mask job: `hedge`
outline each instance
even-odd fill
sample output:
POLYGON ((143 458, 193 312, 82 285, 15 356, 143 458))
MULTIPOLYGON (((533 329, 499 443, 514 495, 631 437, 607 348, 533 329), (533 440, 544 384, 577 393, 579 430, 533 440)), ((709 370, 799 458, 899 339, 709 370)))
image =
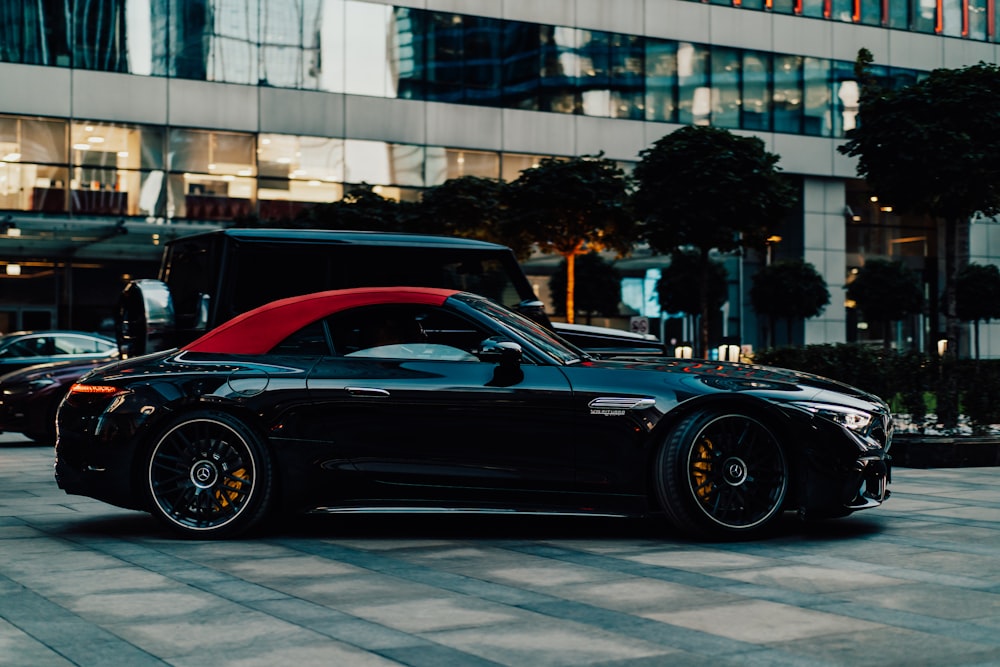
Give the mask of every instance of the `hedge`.
POLYGON ((820 375, 849 384, 886 399, 895 413, 909 414, 912 424, 923 425, 929 413, 934 413, 936 423, 945 429, 956 429, 962 414, 966 417, 974 432, 983 432, 991 424, 1000 424, 1000 360, 951 359, 915 352, 902 352, 863 344, 825 344, 762 350, 755 354, 754 363, 788 368, 820 375))

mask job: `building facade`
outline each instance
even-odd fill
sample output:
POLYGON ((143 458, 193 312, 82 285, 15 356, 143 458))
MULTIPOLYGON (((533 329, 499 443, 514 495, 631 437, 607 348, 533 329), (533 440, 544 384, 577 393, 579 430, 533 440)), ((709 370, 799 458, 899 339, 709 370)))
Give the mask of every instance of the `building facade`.
MULTIPOLYGON (((852 65, 860 47, 870 49, 885 85, 903 85, 934 69, 997 61, 1000 27, 993 0, 358 0, 70 0, 61 3, 0 1, 0 331, 47 326, 94 328, 106 327, 123 279, 154 274, 162 242, 251 214, 264 218, 288 216, 317 202, 336 200, 353 184, 369 183, 383 196, 414 200, 422 190, 463 174, 511 180, 541 157, 603 153, 628 168, 654 141, 686 124, 709 124, 760 137, 800 188, 800 208, 773 249, 773 257, 801 257, 813 264, 828 283, 832 301, 823 314, 804 323, 794 336, 801 343, 881 339, 844 300, 844 285, 869 256, 902 259, 924 276, 929 297, 936 293, 940 279, 937 232, 921 221, 903 219, 878 203, 855 176, 855 162, 836 151, 856 119, 859 96, 852 65)), ((728 336, 753 345, 762 337, 746 296, 754 262, 728 261, 733 289, 722 320, 728 336)), ((1000 238, 994 225, 980 221, 969 226, 970 259, 982 263, 1000 261, 1000 238)), ((935 333, 921 316, 894 331, 897 345, 927 348, 935 333)), ((626 281, 629 304, 646 313, 650 280, 635 269, 626 281)), ((1000 357, 1000 334, 983 327, 983 354, 1000 357)))

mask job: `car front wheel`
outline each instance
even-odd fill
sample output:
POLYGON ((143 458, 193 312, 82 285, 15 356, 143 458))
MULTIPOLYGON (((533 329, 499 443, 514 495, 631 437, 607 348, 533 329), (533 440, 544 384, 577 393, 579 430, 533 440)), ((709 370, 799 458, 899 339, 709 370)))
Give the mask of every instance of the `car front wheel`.
POLYGON ((187 537, 204 538, 232 537, 249 529, 263 518, 270 504, 272 467, 267 447, 249 427, 227 413, 201 412, 184 416, 167 426, 155 440, 146 459, 145 480, 152 514, 171 529, 187 537))
POLYGON ((667 515, 678 528, 698 536, 721 538, 756 534, 781 514, 789 485, 789 465, 780 441, 762 420, 742 412, 704 410, 690 414, 672 429, 658 452, 655 471, 656 490, 667 515))

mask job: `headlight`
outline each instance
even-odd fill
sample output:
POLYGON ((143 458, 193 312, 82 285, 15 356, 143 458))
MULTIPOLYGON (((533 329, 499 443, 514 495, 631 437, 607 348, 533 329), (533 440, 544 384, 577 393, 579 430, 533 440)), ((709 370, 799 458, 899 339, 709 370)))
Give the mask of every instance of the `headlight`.
POLYGON ((874 417, 870 413, 841 405, 815 402, 794 402, 793 404, 814 414, 821 416, 858 433, 864 433, 871 424, 874 417))

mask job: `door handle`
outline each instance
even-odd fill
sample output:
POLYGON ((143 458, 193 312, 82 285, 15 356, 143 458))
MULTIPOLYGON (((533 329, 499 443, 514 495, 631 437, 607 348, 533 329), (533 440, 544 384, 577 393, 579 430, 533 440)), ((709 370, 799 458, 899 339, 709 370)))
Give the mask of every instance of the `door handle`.
POLYGON ((386 398, 390 396, 390 392, 384 389, 367 387, 345 387, 346 391, 352 396, 380 398, 386 398))

